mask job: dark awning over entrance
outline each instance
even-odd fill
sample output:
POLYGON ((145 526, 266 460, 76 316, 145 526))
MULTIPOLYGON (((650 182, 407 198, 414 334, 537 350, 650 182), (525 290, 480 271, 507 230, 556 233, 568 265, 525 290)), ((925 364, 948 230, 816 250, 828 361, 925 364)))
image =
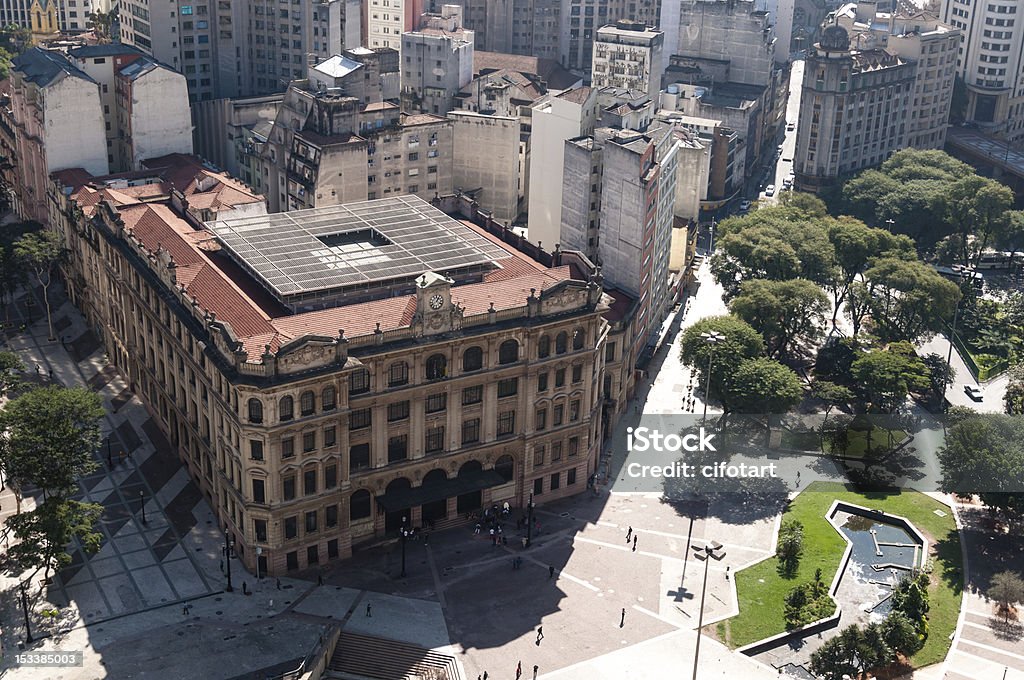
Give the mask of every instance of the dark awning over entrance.
POLYGON ((390 512, 422 505, 428 503, 504 484, 507 482, 502 475, 493 470, 482 470, 463 474, 457 477, 425 486, 392 491, 377 497, 378 507, 390 512))

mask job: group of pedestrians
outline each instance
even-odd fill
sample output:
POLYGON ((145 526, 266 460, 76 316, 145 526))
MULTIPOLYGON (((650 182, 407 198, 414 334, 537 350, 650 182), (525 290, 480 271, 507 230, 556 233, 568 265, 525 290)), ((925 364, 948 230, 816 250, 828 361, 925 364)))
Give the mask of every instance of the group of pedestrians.
MULTIPOLYGON (((522 662, 518 660, 515 672, 515 676, 516 680, 520 680, 522 677, 522 662)), ((488 672, 486 671, 481 674, 478 674, 478 680, 488 680, 489 676, 488 672)), ((533 665, 533 680, 536 680, 539 670, 539 665, 533 665)))

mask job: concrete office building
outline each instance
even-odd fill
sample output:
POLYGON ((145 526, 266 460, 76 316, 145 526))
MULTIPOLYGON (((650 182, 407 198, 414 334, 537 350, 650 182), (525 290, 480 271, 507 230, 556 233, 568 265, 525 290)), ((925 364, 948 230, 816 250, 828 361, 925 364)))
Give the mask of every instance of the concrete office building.
POLYGON ((847 4, 833 14, 835 23, 847 30, 853 45, 858 49, 880 48, 916 64, 913 108, 908 123, 905 146, 922 149, 940 149, 944 147, 955 76, 955 61, 960 42, 960 31, 939 21, 936 15, 917 10, 910 12, 901 7, 895 12, 877 12, 877 3, 871 1, 847 4))
POLYGON ((827 27, 806 63, 794 161, 795 185, 798 190, 817 191, 833 183, 840 177, 883 162, 895 151, 905 146, 914 106, 915 63, 881 49, 860 50, 852 49, 848 32, 840 26, 827 27))
POLYGON ((518 117, 490 115, 465 111, 452 111, 447 115, 452 124, 453 143, 452 182, 456 190, 472 195, 482 209, 490 212, 495 220, 508 224, 515 221, 521 210, 521 190, 523 186, 520 176, 520 121, 518 117))
MULTIPOLYGON (((86 217, 64 228, 73 256, 65 275, 91 327, 100 328, 112 363, 125 374, 211 504, 247 569, 274 577, 347 557, 361 544, 378 541, 401 528, 460 524, 467 513, 506 502, 523 508, 530 494, 540 504, 584 491, 597 468, 601 437, 601 386, 608 328, 599 271, 581 255, 566 252, 537 261, 474 226, 453 219, 411 195, 289 214, 240 217, 222 215, 202 226, 178 209, 173 197, 142 202, 130 193, 82 207, 86 217)), ((66 201, 77 203, 84 189, 73 186, 66 201)))
POLYGON ((364 7, 365 15, 363 45, 372 48, 390 48, 400 52, 402 45, 402 34, 414 30, 418 27, 421 15, 429 8, 428 0, 366 0, 364 7))
POLYGON ((417 194, 426 199, 452 191, 452 121, 430 114, 402 115, 396 103, 397 52, 389 47, 376 50, 360 48, 329 59, 309 69, 309 79, 294 82, 286 94, 261 155, 268 208, 273 212, 303 209, 406 194, 417 194))
POLYGON ((11 87, 11 126, 14 131, 16 151, 15 160, 18 181, 14 189, 18 194, 16 205, 21 207, 21 217, 46 224, 48 217, 45 199, 50 173, 59 170, 79 167, 96 174, 107 174, 109 168, 103 110, 98 83, 62 54, 33 47, 13 59, 10 75, 11 87))
POLYGON ((304 78, 310 57, 323 59, 360 44, 360 0, 315 0, 277 8, 262 3, 221 0, 197 0, 187 5, 173 0, 120 0, 120 42, 136 46, 183 73, 187 79, 191 102, 282 92, 292 80, 304 78))
POLYGON ((636 22, 620 21, 615 24, 602 27, 598 31, 593 54, 591 77, 593 87, 598 88, 609 86, 642 91, 654 98, 661 89, 661 79, 664 68, 662 51, 664 39, 663 33, 636 22))
POLYGON ((559 47, 560 16, 562 0, 462 0, 465 16, 465 25, 474 31, 476 38, 475 44, 478 50, 531 56, 558 61, 560 56, 559 47))
POLYGON ((444 115, 455 107, 455 96, 472 81, 474 73, 474 33, 462 27, 461 8, 457 5, 446 4, 439 14, 423 14, 418 28, 402 35, 402 49, 401 80, 403 112, 422 112, 444 115))
POLYGON ((267 188, 260 186, 260 172, 254 176, 251 167, 247 176, 243 170, 243 166, 250 166, 249 162, 242 162, 239 145, 244 137, 254 130, 259 129, 266 136, 275 119, 284 97, 283 93, 249 98, 213 100, 192 104, 194 149, 196 153, 255 189, 256 193, 265 194, 267 188))

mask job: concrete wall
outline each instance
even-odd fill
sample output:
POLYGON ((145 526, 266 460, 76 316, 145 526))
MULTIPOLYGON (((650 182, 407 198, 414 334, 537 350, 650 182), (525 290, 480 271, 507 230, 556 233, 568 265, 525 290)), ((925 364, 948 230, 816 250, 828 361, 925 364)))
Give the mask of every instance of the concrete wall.
POLYGON ((47 173, 69 168, 80 167, 97 176, 108 173, 105 126, 98 84, 74 77, 65 77, 46 88, 43 139, 47 173))
POLYGON ((449 113, 448 118, 453 121, 453 137, 454 143, 452 181, 457 190, 482 189, 475 195, 481 209, 492 212, 494 219, 508 223, 514 221, 519 212, 519 119, 510 117, 490 116, 458 111, 449 113))
POLYGON ((140 169, 142 160, 172 153, 192 154, 193 148, 192 125, 185 79, 182 75, 164 68, 156 68, 133 81, 129 90, 131 98, 131 162, 133 170, 140 169))

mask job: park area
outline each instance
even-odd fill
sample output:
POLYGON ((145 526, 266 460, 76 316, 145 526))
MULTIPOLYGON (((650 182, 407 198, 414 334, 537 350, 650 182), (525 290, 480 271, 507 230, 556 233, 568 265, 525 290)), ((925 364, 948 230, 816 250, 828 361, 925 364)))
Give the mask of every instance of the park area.
POLYGON ((948 507, 925 495, 914 491, 860 493, 843 484, 830 482, 814 482, 796 497, 782 516, 782 525, 794 519, 803 525, 803 551, 797 567, 785 573, 779 567, 779 561, 772 557, 735 574, 740 614, 719 624, 717 628, 718 637, 734 649, 787 631, 785 614, 787 594, 798 584, 813 581, 818 570, 829 581, 838 570, 846 545, 845 540, 826 519, 830 506, 837 500, 878 510, 906 518, 924 534, 929 546, 928 567, 931 571, 929 590, 928 635, 923 647, 908 659, 914 667, 921 667, 941 661, 946 655, 959 613, 963 586, 962 556, 955 522, 948 507))

